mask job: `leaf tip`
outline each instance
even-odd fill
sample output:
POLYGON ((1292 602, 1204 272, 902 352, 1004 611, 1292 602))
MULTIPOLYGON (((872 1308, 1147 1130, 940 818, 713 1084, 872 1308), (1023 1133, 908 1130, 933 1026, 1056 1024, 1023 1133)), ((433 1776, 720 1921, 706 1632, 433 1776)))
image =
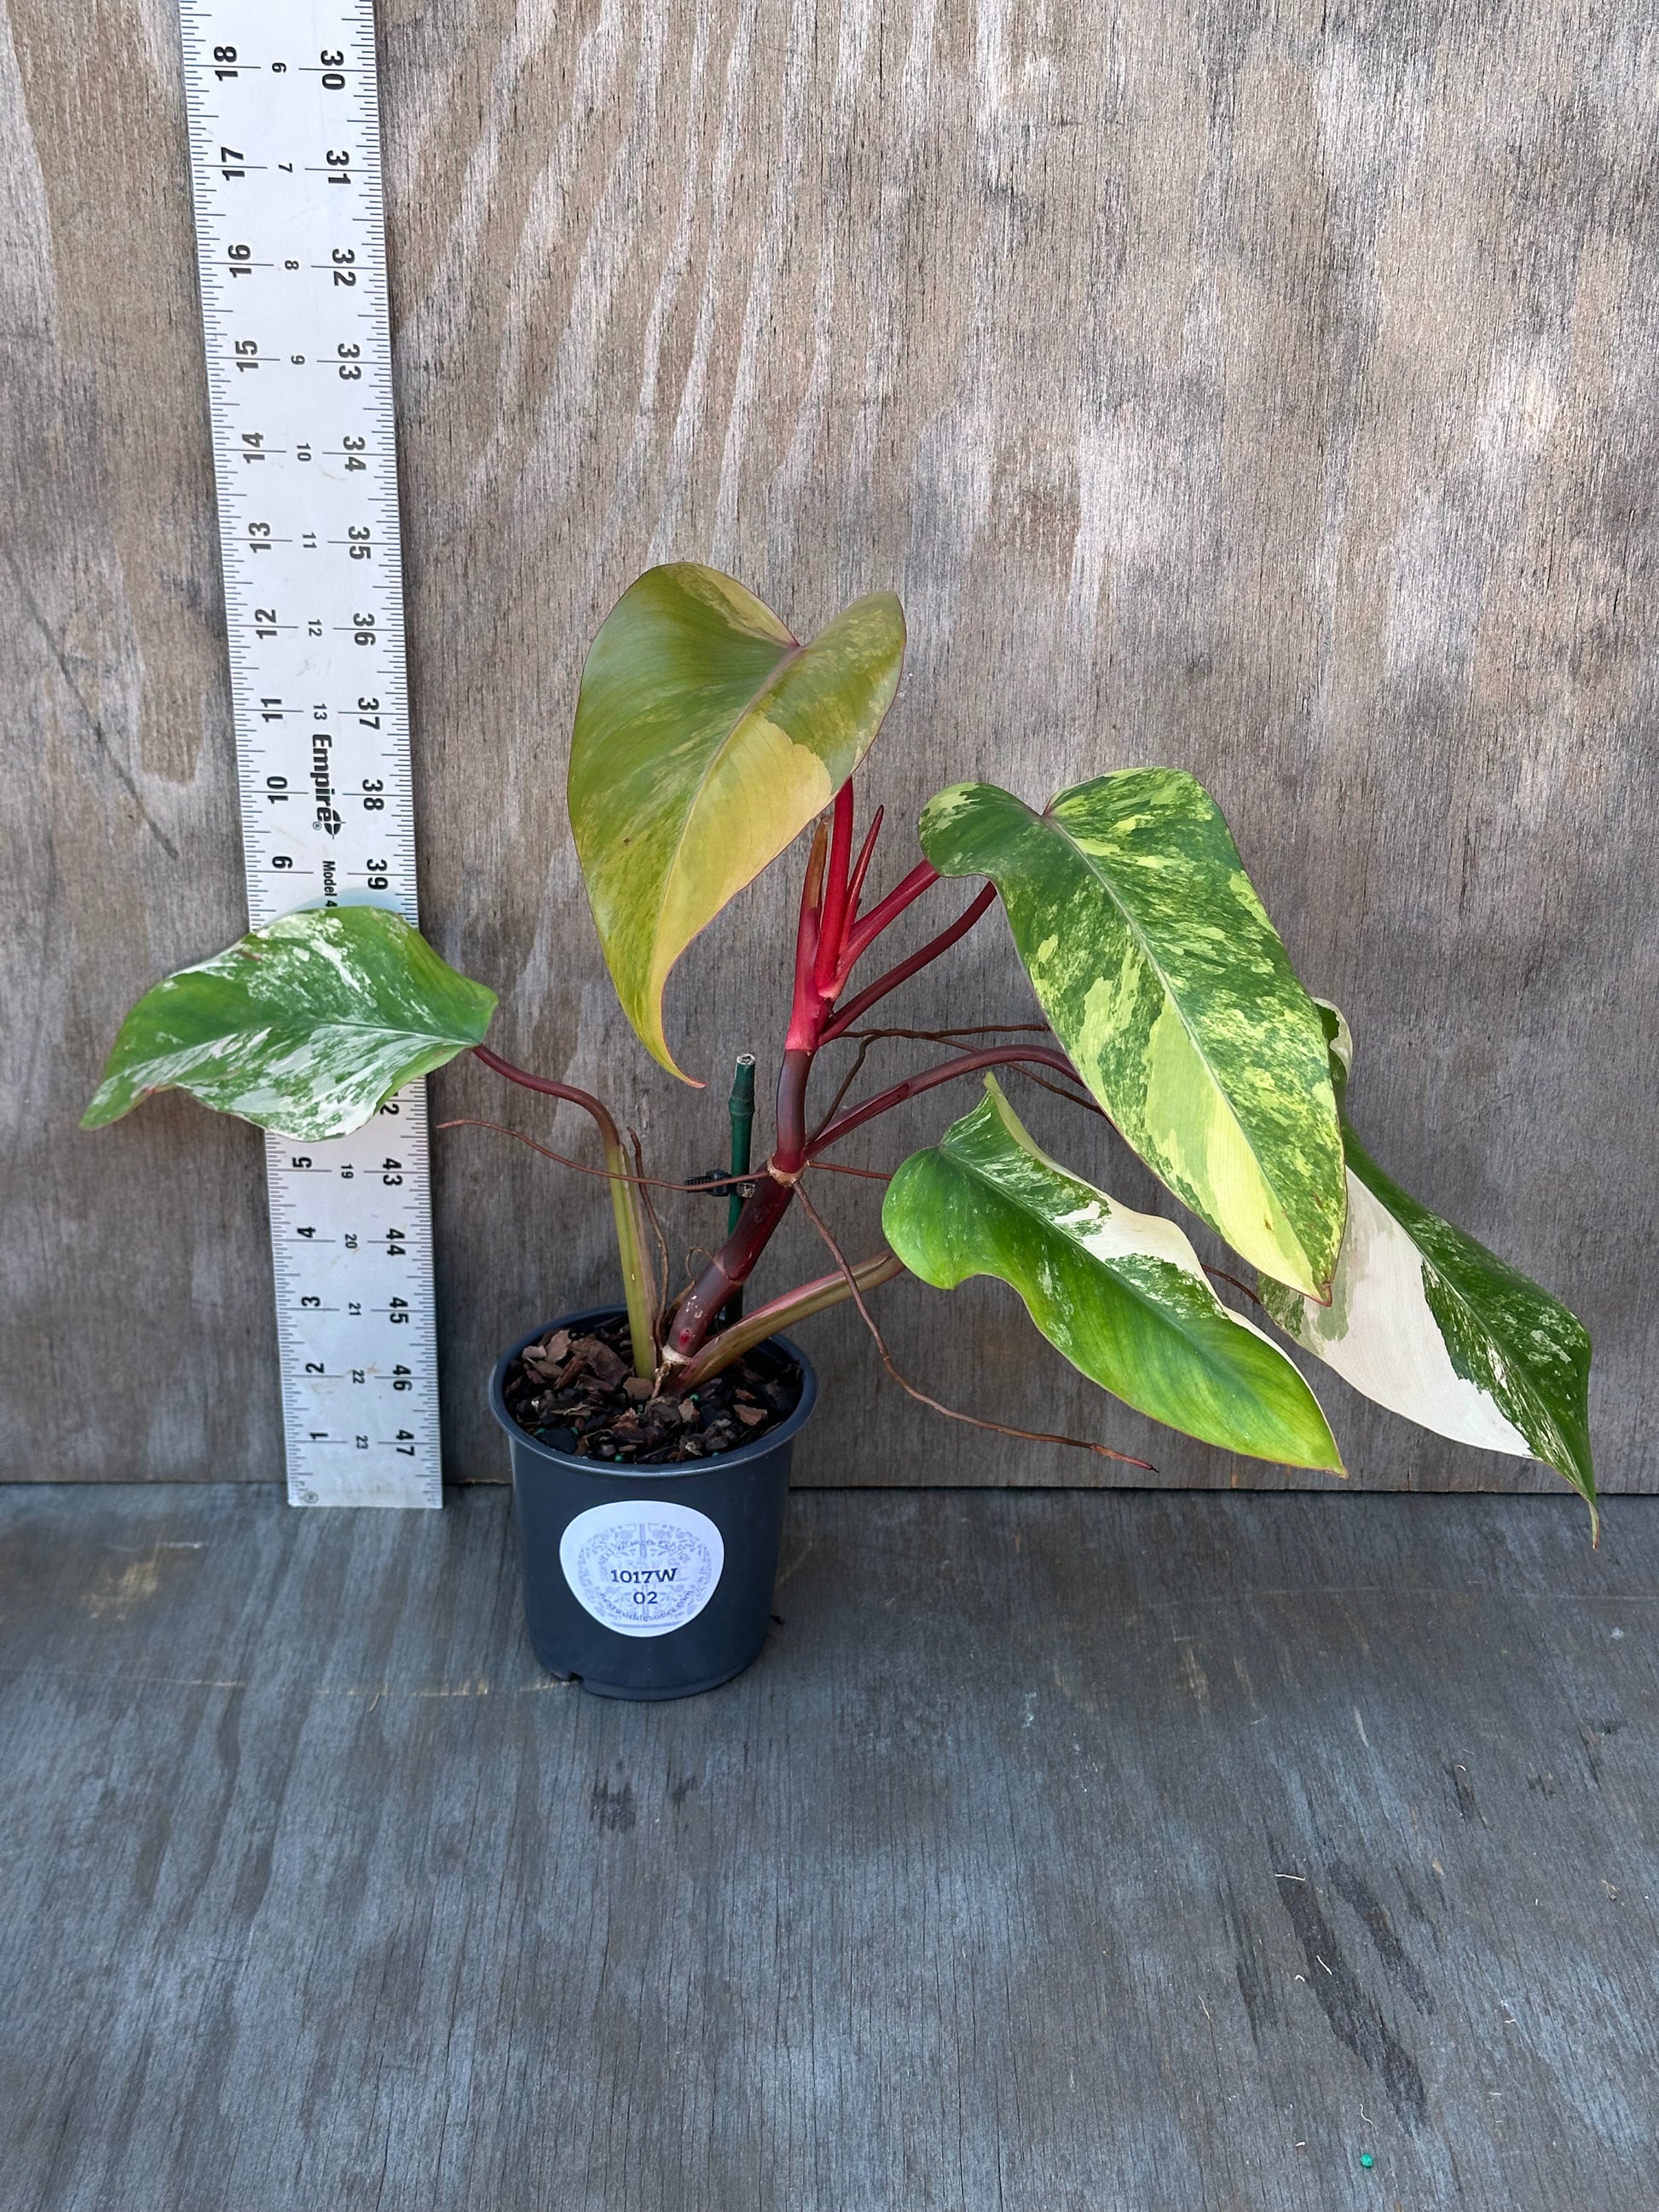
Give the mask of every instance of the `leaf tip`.
POLYGON ((641 1037, 651 1057, 670 1074, 690 1088, 701 1090, 707 1087, 706 1080, 689 1074, 679 1066, 664 1041, 659 1038, 654 1042, 648 1038, 641 1037))

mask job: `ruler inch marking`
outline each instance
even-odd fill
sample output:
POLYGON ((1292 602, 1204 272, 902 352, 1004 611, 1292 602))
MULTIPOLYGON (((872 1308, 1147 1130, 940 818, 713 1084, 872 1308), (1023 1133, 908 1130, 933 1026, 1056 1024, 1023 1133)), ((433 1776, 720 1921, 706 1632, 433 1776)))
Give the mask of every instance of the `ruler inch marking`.
MULTIPOLYGON (((257 927, 299 905, 371 901, 417 919, 392 360, 372 0, 179 0, 249 916, 257 927)), ((349 1137, 318 1145, 269 1136, 266 1148, 289 1488, 294 1504, 437 1507, 441 1503, 425 1089, 416 1083, 349 1137)))

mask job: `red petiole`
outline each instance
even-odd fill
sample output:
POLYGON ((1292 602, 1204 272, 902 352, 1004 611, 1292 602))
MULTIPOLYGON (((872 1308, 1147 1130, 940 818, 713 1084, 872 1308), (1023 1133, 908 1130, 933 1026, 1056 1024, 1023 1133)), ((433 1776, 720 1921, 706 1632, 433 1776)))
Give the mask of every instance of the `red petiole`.
POLYGON ((911 975, 930 963, 968 933, 996 901, 996 886, 988 883, 957 921, 881 976, 842 1009, 824 1028, 819 1042, 830 1042, 841 1036, 871 1007, 911 975))
POLYGON ((1048 1066, 1076 1079, 1072 1062, 1059 1050, 1033 1046, 1009 1046, 972 1052, 917 1073, 841 1115, 812 1134, 807 1147, 808 1160, 868 1121, 943 1083, 997 1066, 1025 1064, 1048 1066))
MULTIPOLYGON (((806 1097, 815 1056, 890 992, 933 963, 969 931, 996 901, 995 886, 987 883, 956 921, 891 968, 837 1012, 837 1003, 859 960, 894 921, 941 878, 930 862, 921 862, 863 916, 858 909, 883 817, 878 810, 854 860, 854 807, 850 781, 836 793, 828 826, 820 821, 809 852, 799 910, 791 1009, 777 1087, 775 1146, 731 1234, 682 1297, 667 1322, 661 1388, 672 1390, 717 1369, 725 1334, 711 1334, 720 1311, 747 1279, 787 1212, 800 1178, 817 1154, 860 1127, 940 1084, 999 1065, 1044 1066, 1076 1079, 1071 1063, 1060 1050, 1034 1044, 999 1046, 970 1051, 913 1075, 808 1131, 806 1097)), ((601 1103, 574 1087, 530 1076, 480 1047, 476 1056, 509 1079, 582 1106, 597 1120, 610 1164, 616 1126, 601 1103)), ((805 1297, 812 1310, 842 1295, 828 1278, 773 1302, 766 1314, 805 1297)), ((890 1278, 888 1267, 872 1261, 855 1272, 867 1288, 890 1278)))
MULTIPOLYGON (((775 1148, 732 1232, 681 1300, 672 1318, 665 1351, 672 1365, 696 1358, 720 1308, 748 1276, 787 1211, 796 1185, 815 1150, 933 1083, 1014 1058, 1036 1058, 1036 1052, 1012 1048, 964 1058, 852 1109, 808 1139, 806 1093, 816 1052, 881 998, 935 959, 968 932, 995 901, 994 886, 986 885, 956 922, 876 981, 838 1015, 834 1009, 859 959, 899 915, 940 880, 938 870, 924 860, 863 916, 858 908, 882 818, 878 811, 854 861, 854 809, 850 781, 836 794, 828 836, 821 823, 809 855, 799 915, 793 1001, 777 1089, 775 1148)), ((1047 1058, 1069 1073, 1069 1062, 1052 1053, 1047 1058)))

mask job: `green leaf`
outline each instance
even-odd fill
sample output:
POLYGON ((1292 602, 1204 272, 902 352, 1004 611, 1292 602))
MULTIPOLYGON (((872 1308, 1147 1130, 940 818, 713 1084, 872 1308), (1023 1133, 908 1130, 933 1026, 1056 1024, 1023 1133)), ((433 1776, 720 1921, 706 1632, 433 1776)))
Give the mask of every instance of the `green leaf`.
POLYGON ((1345 1212, 1341 1148, 1321 1023, 1250 884, 1223 817, 1204 787, 1182 772, 1148 769, 1110 775, 1063 791, 1041 815, 996 787, 969 783, 939 793, 923 811, 919 831, 927 855, 944 875, 986 874, 995 882, 1038 999, 1085 1084, 1136 1151, 1180 1199, 1252 1262, 1317 1296, 1334 1267, 1345 1212))
POLYGON ((454 972, 397 914, 368 905, 295 912, 253 931, 220 955, 170 976, 145 994, 127 1015, 82 1127, 96 1127, 118 1120, 149 1094, 176 1085, 213 1108, 295 1138, 316 1141, 347 1133, 364 1123, 398 1089, 483 1040, 496 1001, 495 992, 454 972))
POLYGON ((1261 1331, 1223 1305, 1212 1289, 1187 1237, 1174 1222, 1133 1211, 1060 1167, 1036 1147, 993 1078, 986 1078, 986 1097, 932 1149, 912 1155, 892 1178, 883 1207, 883 1230, 893 1250, 912 1272, 939 1289, 984 1273, 1012 1285, 1038 1328, 1079 1370, 1152 1419, 1229 1450, 1289 1464, 1340 1471, 1340 1458, 1322 1412, 1297 1370, 1261 1331))
MULTIPOLYGON (((1259 1291, 1272 1316, 1299 1346, 1328 1363, 1359 1392, 1443 1437, 1498 1452, 1536 1458, 1557 1470, 1597 1510, 1586 1408, 1591 1344, 1579 1321, 1554 1298, 1474 1239, 1410 1198, 1374 1163, 1345 1117, 1348 1190, 1347 1228, 1328 1306, 1320 1305, 1264 1275, 1259 1291)), ((1334 1008, 1324 1008, 1339 1097, 1345 1087, 1352 1048, 1346 1025, 1334 1008)))
POLYGON ((891 593, 873 594, 848 607, 811 643, 802 647, 773 613, 732 579, 696 563, 675 563, 647 571, 625 593, 596 635, 582 678, 570 760, 568 804, 588 895, 617 995, 643 1044, 666 1069, 681 1075, 663 1035, 662 995, 670 970, 692 939, 820 813, 872 743, 897 686, 905 640, 902 608, 891 593))

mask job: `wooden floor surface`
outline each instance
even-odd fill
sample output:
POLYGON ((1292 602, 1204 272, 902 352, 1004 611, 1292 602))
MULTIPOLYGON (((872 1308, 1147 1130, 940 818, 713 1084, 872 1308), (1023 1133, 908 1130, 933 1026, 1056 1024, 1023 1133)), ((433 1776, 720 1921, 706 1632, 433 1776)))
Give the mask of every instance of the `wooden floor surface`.
POLYGON ((0 1498, 0 2207, 12 2212, 1647 2212, 1659 2199, 1655 1813, 1659 1802, 1659 1499, 1616 1501, 1599 1555, 1565 1500, 1030 1492, 805 1492, 792 1499, 774 1638, 748 1676, 709 1697, 657 1707, 603 1703, 540 1675, 522 1636, 507 1494, 464 1490, 438 1515, 292 1513, 264 1487, 21 1487, 0 1498))

